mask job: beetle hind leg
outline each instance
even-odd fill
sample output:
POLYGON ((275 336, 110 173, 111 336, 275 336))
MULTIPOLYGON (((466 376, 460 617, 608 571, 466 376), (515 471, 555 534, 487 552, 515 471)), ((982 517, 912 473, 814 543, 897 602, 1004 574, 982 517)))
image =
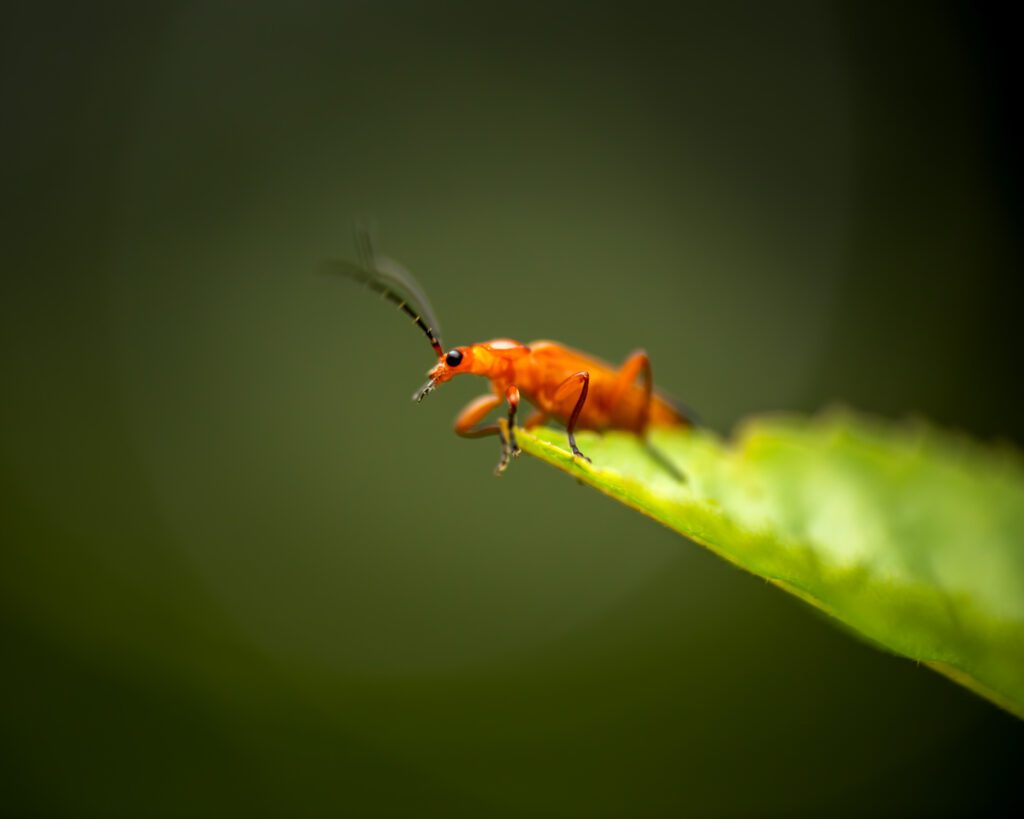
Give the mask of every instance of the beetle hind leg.
POLYGON ((641 387, 643 391, 642 408, 635 422, 636 431, 643 437, 646 433, 650 415, 653 392, 653 381, 650 360, 646 352, 642 350, 637 350, 628 357, 621 367, 617 374, 609 402, 611 406, 615 405, 626 391, 630 389, 639 375, 641 382, 641 387))

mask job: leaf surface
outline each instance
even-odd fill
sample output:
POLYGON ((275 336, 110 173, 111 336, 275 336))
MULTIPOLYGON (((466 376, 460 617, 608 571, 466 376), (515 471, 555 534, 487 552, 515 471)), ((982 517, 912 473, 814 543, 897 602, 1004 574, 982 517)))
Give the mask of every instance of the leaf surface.
POLYGON ((652 429, 648 445, 629 432, 577 433, 578 446, 594 461, 589 465, 569 453, 564 431, 543 427, 516 433, 524 451, 547 462, 810 603, 878 646, 925 663, 1024 719, 1024 466, 1015 450, 989 448, 920 423, 893 426, 835 410, 815 418, 765 417, 746 423, 731 443, 706 430, 652 429))

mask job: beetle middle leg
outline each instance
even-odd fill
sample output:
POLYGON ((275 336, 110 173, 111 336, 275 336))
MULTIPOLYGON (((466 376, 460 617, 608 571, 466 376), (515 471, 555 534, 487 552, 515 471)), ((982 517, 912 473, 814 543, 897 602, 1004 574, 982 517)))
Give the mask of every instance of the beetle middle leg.
POLYGON ((573 454, 591 463, 591 459, 582 453, 577 446, 574 433, 577 422, 586 400, 588 392, 590 376, 588 371, 581 371, 567 377, 556 389, 555 396, 556 401, 571 394, 571 389, 579 385, 579 396, 567 424, 567 430, 570 447, 573 454))
POLYGON ((523 427, 528 430, 532 429, 537 426, 545 422, 548 418, 548 414, 543 411, 538 409, 533 412, 523 423, 523 427))

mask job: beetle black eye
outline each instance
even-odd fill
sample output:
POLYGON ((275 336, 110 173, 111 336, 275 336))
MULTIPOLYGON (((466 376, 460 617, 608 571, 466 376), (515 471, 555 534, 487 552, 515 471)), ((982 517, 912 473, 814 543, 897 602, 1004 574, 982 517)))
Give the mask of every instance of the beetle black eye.
POLYGON ((446 358, 446 364, 451 367, 457 367, 461 362, 463 358, 463 353, 456 349, 455 349, 448 352, 446 358))

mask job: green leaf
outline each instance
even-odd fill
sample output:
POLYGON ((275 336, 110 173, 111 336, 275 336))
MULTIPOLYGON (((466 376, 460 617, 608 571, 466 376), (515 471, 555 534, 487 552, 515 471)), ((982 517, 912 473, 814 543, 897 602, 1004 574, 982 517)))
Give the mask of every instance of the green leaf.
POLYGON ((635 435, 621 432, 578 433, 579 447, 594 461, 590 465, 569 454, 564 431, 546 428, 516 431, 522 449, 701 544, 722 557, 800 597, 879 646, 925 663, 1024 719, 1024 468, 1016 451, 988 448, 919 423, 891 427, 844 412, 829 412, 817 418, 758 418, 744 425, 734 442, 728 444, 707 430, 652 429, 649 447, 635 435))

